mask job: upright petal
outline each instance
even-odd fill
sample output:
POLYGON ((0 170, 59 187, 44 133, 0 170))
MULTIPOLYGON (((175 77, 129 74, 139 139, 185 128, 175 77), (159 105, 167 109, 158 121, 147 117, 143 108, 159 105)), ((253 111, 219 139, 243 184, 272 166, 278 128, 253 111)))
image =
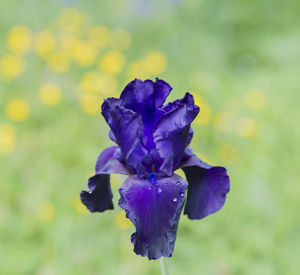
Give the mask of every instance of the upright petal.
POLYGON ((119 190, 121 196, 118 205, 126 211, 126 216, 132 221, 136 228, 136 232, 132 235, 131 240, 134 245, 134 250, 136 254, 147 257, 150 259, 157 259, 163 256, 170 257, 173 252, 176 236, 178 223, 185 199, 185 191, 187 184, 185 180, 179 176, 175 174, 171 177, 160 178, 156 179, 156 174, 150 174, 148 179, 140 179, 135 176, 130 176, 124 183, 119 190))
POLYGON ((114 98, 110 98, 105 100, 102 106, 102 113, 105 119, 109 125, 113 133, 113 135, 122 152, 125 161, 134 171, 139 170, 139 166, 141 165, 141 161, 147 152, 142 144, 141 139, 142 123, 141 116, 133 111, 120 106, 120 101, 114 98))
POLYGON ((90 212, 102 212, 108 209, 113 209, 112 197, 113 197, 111 190, 110 183, 110 178, 109 174, 117 173, 120 174, 130 174, 129 170, 124 165, 121 161, 122 156, 119 147, 115 146, 105 149, 99 156, 96 165, 96 174, 88 179, 88 185, 89 191, 83 191, 80 193, 80 197, 83 204, 88 208, 90 212))
POLYGON ((220 210, 223 206, 226 200, 226 196, 230 189, 230 181, 225 168, 223 167, 215 167, 208 164, 199 159, 196 155, 192 155, 188 152, 188 157, 185 156, 185 160, 181 166, 187 178, 188 184, 187 202, 185 206, 184 214, 187 214, 190 219, 201 219, 220 210))
POLYGON ((193 96, 187 92, 183 98, 168 104, 161 109, 163 113, 157 125, 157 129, 154 133, 154 141, 159 154, 163 160, 162 164, 160 167, 160 172, 162 172, 166 175, 170 176, 178 165, 183 155, 184 151, 192 137, 192 133, 190 130, 190 125, 199 112, 199 107, 194 104, 193 96))
POLYGON ((120 103, 122 107, 132 110, 137 113, 141 115, 143 123, 143 134, 142 136, 144 145, 148 150, 154 147, 153 137, 152 133, 155 126, 159 118, 159 114, 157 111, 163 104, 172 89, 170 85, 163 81, 158 79, 154 82, 150 80, 143 81, 139 79, 136 79, 128 84, 123 91, 120 97, 120 103))

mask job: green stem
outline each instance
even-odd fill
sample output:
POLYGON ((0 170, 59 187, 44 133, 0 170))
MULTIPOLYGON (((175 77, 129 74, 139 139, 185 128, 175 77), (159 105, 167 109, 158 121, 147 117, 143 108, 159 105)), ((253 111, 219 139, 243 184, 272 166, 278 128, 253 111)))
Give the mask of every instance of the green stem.
POLYGON ((161 257, 160 260, 161 274, 164 275, 170 275, 168 265, 167 258, 163 257, 161 257))

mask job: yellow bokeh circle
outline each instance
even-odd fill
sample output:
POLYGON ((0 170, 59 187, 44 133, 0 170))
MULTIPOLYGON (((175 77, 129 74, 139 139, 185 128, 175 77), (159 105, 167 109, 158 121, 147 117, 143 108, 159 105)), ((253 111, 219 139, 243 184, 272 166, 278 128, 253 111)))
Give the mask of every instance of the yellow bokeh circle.
POLYGON ((88 114, 93 115, 100 113, 100 109, 102 100, 98 95, 89 93, 84 93, 86 94, 81 95, 80 100, 80 106, 83 111, 88 114))
POLYGON ((55 209, 52 203, 47 201, 45 202, 43 202, 38 206, 37 211, 37 215, 40 220, 44 222, 49 222, 54 219, 55 215, 55 209))
POLYGON ((28 104, 22 99, 17 99, 10 101, 6 106, 5 110, 6 114, 11 120, 16 121, 22 121, 26 120, 29 115, 29 111, 30 111, 28 104))
POLYGON ((131 221, 127 218, 126 217, 125 212, 123 211, 121 212, 119 212, 115 217, 114 222, 117 227, 121 229, 127 229, 131 227, 132 225, 131 221))
POLYGON ((25 26, 21 25, 17 26, 16 26, 11 29, 10 30, 7 37, 7 44, 10 51, 16 54, 23 54, 29 51, 31 43, 31 32, 29 28, 25 26))
POLYGON ((9 78, 14 78, 20 75, 24 72, 25 66, 24 60, 21 58, 17 56, 11 55, 4 55, 0 60, 0 73, 5 76, 9 78))
POLYGON ((70 64, 70 57, 67 51, 58 51, 50 54, 47 58, 48 67, 54 72, 57 73, 62 73, 64 72, 69 68, 70 64))
POLYGON ((252 90, 247 93, 245 99, 247 104, 249 108, 255 110, 259 110, 264 108, 266 104, 266 98, 265 93, 261 90, 255 89, 257 90, 252 90))
POLYGON ((46 104, 44 105, 52 106, 56 105, 60 102, 62 95, 60 87, 53 83, 45 83, 41 88, 39 93, 39 97, 42 103, 46 104))
POLYGON ((35 50, 37 54, 44 58, 51 53, 55 49, 56 45, 56 41, 54 36, 53 33, 47 30, 45 30, 43 31, 38 33, 35 38, 35 50))
POLYGON ((16 147, 16 133, 14 127, 9 124, 5 123, 1 124, 0 125, 0 155, 7 155, 14 151, 16 147))
POLYGON ((120 72, 123 68, 125 64, 125 57, 121 52, 117 51, 110 51, 105 54, 102 57, 99 64, 99 68, 103 71, 107 73, 116 74, 120 72))

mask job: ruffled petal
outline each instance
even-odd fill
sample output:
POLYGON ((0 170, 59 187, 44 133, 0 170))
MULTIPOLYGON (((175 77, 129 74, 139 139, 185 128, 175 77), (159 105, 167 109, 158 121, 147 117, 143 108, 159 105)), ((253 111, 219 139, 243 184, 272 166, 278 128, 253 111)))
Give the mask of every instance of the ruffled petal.
POLYGON ((104 101, 102 108, 102 114, 112 130, 113 136, 120 148, 122 152, 124 159, 125 163, 135 172, 140 169, 141 161, 147 152, 141 142, 141 137, 142 123, 141 116, 131 110, 121 107, 118 99, 113 98, 109 98, 104 101))
POLYGON ((185 149, 192 138, 192 133, 190 129, 190 125, 199 112, 199 107, 194 104, 193 96, 187 92, 183 98, 168 104, 161 109, 163 114, 158 123, 157 128, 153 135, 157 150, 160 156, 163 161, 159 170, 166 175, 171 176, 173 172, 180 162, 185 149))
POLYGON ((226 196, 230 189, 230 181, 225 168, 223 167, 215 167, 208 164, 199 159, 198 157, 189 153, 189 157, 183 162, 181 167, 185 173, 188 183, 187 201, 185 207, 184 214, 187 214, 190 219, 201 219, 220 210, 223 206, 226 200, 226 196))
POLYGON ((90 212, 102 212, 108 209, 113 209, 113 205, 112 200, 113 195, 111 191, 110 182, 110 178, 109 174, 117 173, 118 174, 130 174, 129 170, 125 167, 121 161, 122 156, 119 147, 113 146, 104 150, 99 156, 96 165, 96 174, 88 179, 88 187, 89 191, 83 191, 80 193, 80 197, 83 204, 88 208, 90 212))
POLYGON ((152 134, 159 117, 158 109, 162 106, 166 99, 172 89, 170 85, 163 81, 158 79, 154 82, 150 80, 143 81, 139 79, 136 79, 128 84, 123 91, 120 97, 120 105, 125 108, 129 109, 141 115, 143 123, 143 134, 142 136, 144 145, 148 149, 154 148, 153 136, 152 134))
POLYGON ((80 197, 83 204, 87 207, 90 212, 102 212, 109 209, 114 209, 112 199, 113 195, 111 191, 110 182, 110 176, 107 174, 99 174, 97 175, 92 176, 94 177, 89 178, 88 183, 89 192, 85 191, 80 192, 80 197))
POLYGON ((140 179, 135 176, 130 176, 124 183, 119 190, 121 196, 118 205, 126 211, 126 216, 132 221, 136 228, 136 232, 132 235, 131 240, 134 245, 134 250, 136 254, 147 257, 150 259, 157 259, 163 256, 170 257, 173 252, 176 236, 178 223, 185 199, 185 190, 187 187, 187 182, 179 176, 174 174, 172 177, 168 177, 156 179, 155 174, 150 174, 148 179, 140 179))
POLYGON ((149 80, 143 81, 139 79, 136 79, 128 84, 123 91, 120 97, 121 105, 126 108, 130 109, 142 115, 144 122, 144 120, 148 121, 150 117, 154 115, 152 112, 159 108, 163 105, 170 92, 172 88, 169 84, 162 80, 161 81, 157 77, 155 82, 149 80))
POLYGON ((117 146, 113 146, 105 149, 99 156, 97 160, 95 170, 96 174, 125 174, 129 176, 130 172, 122 161, 122 154, 120 148, 117 146))

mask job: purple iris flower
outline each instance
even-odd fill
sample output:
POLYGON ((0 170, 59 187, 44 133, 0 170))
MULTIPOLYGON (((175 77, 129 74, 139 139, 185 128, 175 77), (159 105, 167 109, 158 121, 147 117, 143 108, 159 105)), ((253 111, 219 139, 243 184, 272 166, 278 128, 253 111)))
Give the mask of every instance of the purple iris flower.
POLYGON ((82 201, 91 212, 102 212, 108 209, 113 209, 110 174, 116 173, 129 175, 119 190, 120 195, 119 206, 126 211, 126 215, 136 227, 136 231, 131 237, 135 253, 153 259, 157 259, 163 256, 170 257, 173 253, 179 219, 185 202, 184 213, 191 219, 201 219, 221 209, 225 202, 226 196, 230 188, 230 182, 225 168, 212 166, 199 159, 188 146, 192 140, 193 132, 190 125, 199 112, 199 107, 194 104, 193 96, 187 92, 183 98, 170 103, 163 105, 172 88, 168 83, 158 79, 154 82, 150 80, 143 81, 136 79, 127 85, 119 98, 107 98, 102 105, 102 113, 111 130, 109 136, 117 145, 105 149, 99 156, 96 164, 95 173, 88 181, 89 192, 83 190, 80 195, 82 201), (186 180, 173 172, 178 169, 183 169, 186 180), (185 193, 187 188, 187 200, 185 193))

